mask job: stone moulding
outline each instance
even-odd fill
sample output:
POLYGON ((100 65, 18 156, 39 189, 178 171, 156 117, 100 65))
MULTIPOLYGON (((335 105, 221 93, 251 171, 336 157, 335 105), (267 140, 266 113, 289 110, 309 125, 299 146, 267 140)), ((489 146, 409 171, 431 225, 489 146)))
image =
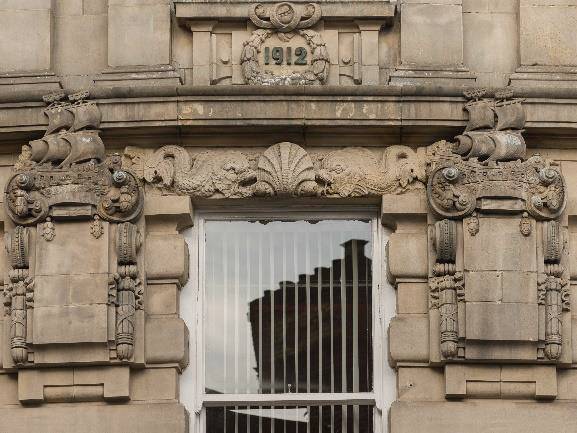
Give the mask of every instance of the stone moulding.
POLYGON ((272 145, 262 153, 252 155, 237 151, 207 151, 191 156, 185 148, 171 145, 162 147, 146 158, 138 149, 127 149, 125 156, 134 162, 134 172, 148 183, 175 193, 200 198, 245 198, 257 196, 266 197, 326 197, 341 198, 379 196, 385 194, 398 194, 411 190, 424 188, 426 165, 424 158, 408 146, 392 146, 385 149, 381 159, 365 148, 346 148, 312 156, 302 147, 294 143, 284 142, 272 145))

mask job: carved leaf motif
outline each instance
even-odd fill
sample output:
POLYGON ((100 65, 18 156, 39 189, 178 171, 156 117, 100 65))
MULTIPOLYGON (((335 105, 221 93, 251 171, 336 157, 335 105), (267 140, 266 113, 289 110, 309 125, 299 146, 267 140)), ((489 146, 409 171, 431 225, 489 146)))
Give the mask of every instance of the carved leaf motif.
POLYGON ((257 176, 257 183, 255 186, 255 194, 263 196, 312 196, 317 194, 317 185, 315 181, 315 171, 310 157, 303 148, 293 143, 283 142, 274 145, 268 148, 260 157, 258 161, 257 176))

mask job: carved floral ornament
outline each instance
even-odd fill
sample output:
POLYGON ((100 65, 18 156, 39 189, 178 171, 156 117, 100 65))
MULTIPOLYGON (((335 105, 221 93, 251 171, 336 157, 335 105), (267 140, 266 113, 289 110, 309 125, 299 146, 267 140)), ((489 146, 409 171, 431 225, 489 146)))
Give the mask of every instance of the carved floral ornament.
POLYGON ((258 29, 253 32, 248 40, 244 42, 240 61, 244 77, 248 84, 261 85, 299 85, 324 84, 328 77, 330 63, 327 49, 321 35, 310 28, 318 22, 321 16, 321 8, 317 3, 297 4, 285 2, 270 5, 260 4, 252 5, 249 10, 249 16, 252 22, 258 29), (285 44, 297 36, 301 37, 305 42, 306 46, 295 47, 294 52, 292 46, 264 47, 265 42, 274 35, 285 44), (270 69, 274 65, 286 67, 284 72, 276 72, 270 69), (299 66, 309 65, 305 70, 299 66), (296 65, 294 69, 289 71, 292 65, 296 65))

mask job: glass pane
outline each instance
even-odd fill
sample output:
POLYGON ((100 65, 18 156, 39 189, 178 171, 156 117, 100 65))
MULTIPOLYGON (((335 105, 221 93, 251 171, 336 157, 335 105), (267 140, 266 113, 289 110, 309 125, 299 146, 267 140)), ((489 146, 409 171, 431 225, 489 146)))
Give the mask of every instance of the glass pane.
POLYGON ((310 406, 306 407, 233 407, 206 408, 206 431, 212 433, 342 433, 346 432, 353 433, 373 433, 373 427, 372 406, 310 406))
POLYGON ((371 300, 372 290, 370 221, 327 220, 323 221, 278 221, 258 222, 236 221, 206 221, 205 257, 206 341, 206 393, 244 393, 367 392, 372 390, 372 333, 371 300))

